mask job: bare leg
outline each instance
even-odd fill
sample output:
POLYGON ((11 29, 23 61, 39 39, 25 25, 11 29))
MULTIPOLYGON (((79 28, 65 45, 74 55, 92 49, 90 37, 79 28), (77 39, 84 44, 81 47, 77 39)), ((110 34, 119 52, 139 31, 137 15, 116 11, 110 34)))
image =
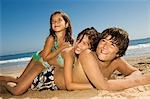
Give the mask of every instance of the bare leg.
POLYGON ((32 58, 30 61, 23 72, 19 78, 18 76, 17 82, 18 82, 23 79, 24 79, 24 76, 28 74, 28 73, 31 69, 34 65, 35 67, 35 63, 36 63, 32 58))
MULTIPOLYGON (((33 59, 33 57, 28 64, 23 72, 20 77, 18 77, 17 81, 18 83, 21 79, 22 81, 22 77, 23 79, 25 75, 28 74, 28 73, 30 70, 37 62, 36 63, 33 59)), ((42 55, 42 51, 38 54, 40 54, 41 57, 42 55)))
POLYGON ((9 76, 0 76, 0 81, 3 81, 1 80, 8 82, 18 82, 23 79, 24 79, 24 75, 25 77, 26 73, 27 75, 30 70, 36 63, 33 59, 31 59, 27 66, 21 75, 21 76, 16 79, 16 78, 9 76))
POLYGON ((3 83, 3 84, 7 89, 7 90, 13 94, 14 95, 18 95, 22 94, 27 91, 27 88, 28 90, 31 85, 34 79, 44 68, 41 64, 37 63, 33 66, 32 67, 28 72, 28 74, 24 75, 24 76, 20 81, 19 79, 19 83, 18 81, 15 87, 13 87, 8 85, 7 82, 3 83))

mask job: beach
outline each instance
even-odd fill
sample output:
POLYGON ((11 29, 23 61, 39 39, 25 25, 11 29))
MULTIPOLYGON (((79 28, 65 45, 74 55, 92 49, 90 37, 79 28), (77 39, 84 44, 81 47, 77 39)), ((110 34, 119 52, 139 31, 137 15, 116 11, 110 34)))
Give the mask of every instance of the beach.
MULTIPOLYGON (((19 96, 14 96, 9 93, 4 87, 0 86, 0 99, 46 99, 44 98, 49 99, 150 99, 150 84, 142 86, 139 86, 123 90, 117 91, 95 90, 97 89, 87 90, 69 91, 64 90, 52 91, 48 90, 40 91, 33 91, 29 90, 25 93, 19 96)), ((129 63, 137 68, 144 74, 149 72, 150 74, 150 54, 146 55, 142 55, 129 57, 124 57, 129 63)), ((28 62, 23 62, 25 63, 21 64, 22 66, 19 66, 20 64, 13 64, 13 66, 3 67, 0 68, 0 75, 10 76, 17 77, 22 73, 24 69, 28 62)), ((115 72, 113 76, 117 79, 121 79, 124 77, 119 72, 115 72)))

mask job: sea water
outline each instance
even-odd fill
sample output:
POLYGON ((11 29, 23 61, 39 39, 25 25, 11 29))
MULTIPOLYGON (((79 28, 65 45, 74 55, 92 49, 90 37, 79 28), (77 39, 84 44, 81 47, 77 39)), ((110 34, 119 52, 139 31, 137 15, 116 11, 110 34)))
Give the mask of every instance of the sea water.
MULTIPOLYGON (((27 64, 30 60, 34 52, 30 52, 26 53, 23 53, 11 55, 8 55, 0 56, 0 70, 2 67, 19 66, 26 66, 27 64)), ((150 38, 144 38, 146 39, 141 39, 131 40, 129 44, 129 46, 126 53, 125 57, 133 56, 146 55, 150 55, 150 38)))

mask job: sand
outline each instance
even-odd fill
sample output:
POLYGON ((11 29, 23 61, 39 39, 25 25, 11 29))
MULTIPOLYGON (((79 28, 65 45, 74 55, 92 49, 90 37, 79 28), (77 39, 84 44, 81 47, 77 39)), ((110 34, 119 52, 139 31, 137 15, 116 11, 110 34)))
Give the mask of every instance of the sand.
MULTIPOLYGON (((94 89, 90 90, 86 90, 70 91, 63 90, 55 91, 46 90, 42 91, 33 91, 29 90, 25 93, 22 95, 18 96, 14 96, 9 93, 4 87, 0 86, 0 99, 150 99, 150 84, 142 86, 139 86, 135 87, 119 91, 114 91, 98 90, 94 89)), ((125 57, 126 60, 132 65, 138 68, 142 73, 146 73, 150 72, 150 55, 145 55, 143 56, 125 57)), ((0 75, 7 75, 16 77, 19 76, 22 71, 23 71, 24 67, 19 67, 16 69, 6 69, 6 68, 2 70, 1 71, 0 75)), ((113 76, 117 78, 121 78, 123 77, 120 73, 116 72, 115 72, 113 76)))

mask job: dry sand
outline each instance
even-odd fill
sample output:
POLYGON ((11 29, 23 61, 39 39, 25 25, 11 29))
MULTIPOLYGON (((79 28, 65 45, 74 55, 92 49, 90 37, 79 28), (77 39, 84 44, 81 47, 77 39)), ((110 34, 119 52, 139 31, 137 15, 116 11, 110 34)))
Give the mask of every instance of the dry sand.
MULTIPOLYGON (((91 89, 93 90, 71 91, 62 90, 56 91, 51 91, 47 90, 41 91, 32 91, 30 90, 25 93, 22 95, 18 96, 14 96, 9 93, 4 87, 0 86, 0 99, 150 99, 150 83, 149 85, 139 86, 132 88, 127 89, 119 91, 111 91, 101 90, 91 89)), ((148 56, 141 56, 131 57, 125 58, 130 64, 138 68, 142 73, 146 73, 150 72, 150 55, 146 55, 148 56)), ((15 76, 13 77, 19 76, 21 72, 22 72, 24 68, 17 68, 17 72, 16 69, 16 68, 14 69, 7 69, 1 70, 1 71, 0 75, 4 75, 15 76)), ((123 77, 120 73, 116 72, 114 73, 114 77, 118 78, 122 78, 123 77)))

